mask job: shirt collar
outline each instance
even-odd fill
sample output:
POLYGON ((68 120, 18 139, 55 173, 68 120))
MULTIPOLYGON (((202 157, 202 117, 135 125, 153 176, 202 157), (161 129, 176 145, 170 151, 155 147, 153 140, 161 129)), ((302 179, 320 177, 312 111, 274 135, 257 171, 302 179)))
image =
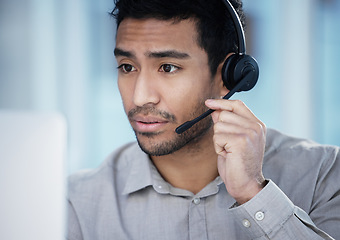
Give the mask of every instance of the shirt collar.
POLYGON ((129 174, 128 174, 125 186, 123 192, 124 195, 132 193, 147 187, 154 184, 153 183, 153 182, 151 170, 151 160, 150 160, 148 155, 143 152, 138 146, 135 146, 130 153, 130 157, 129 161, 131 162, 131 168, 129 174))
MULTIPOLYGON (((173 187, 172 185, 165 181, 156 168, 148 155, 141 150, 138 146, 134 146, 129 155, 130 156, 131 168, 127 178, 125 186, 123 192, 124 195, 130 194, 151 186, 153 187, 155 191, 161 194, 169 194, 177 196, 188 196, 186 197, 194 196, 191 192, 186 190, 173 187)), ((223 183, 222 179, 218 176, 217 178, 205 187, 203 190, 196 195, 201 197, 216 194, 223 183)))
POLYGON ((153 187, 155 191, 161 194, 169 194, 181 196, 188 196, 192 195, 190 192, 182 189, 175 188, 165 181, 156 168, 148 155, 144 153, 141 149, 133 148, 129 155, 130 157, 129 161, 131 162, 130 172, 128 174, 125 186, 123 190, 124 195, 130 194, 151 186, 153 187))

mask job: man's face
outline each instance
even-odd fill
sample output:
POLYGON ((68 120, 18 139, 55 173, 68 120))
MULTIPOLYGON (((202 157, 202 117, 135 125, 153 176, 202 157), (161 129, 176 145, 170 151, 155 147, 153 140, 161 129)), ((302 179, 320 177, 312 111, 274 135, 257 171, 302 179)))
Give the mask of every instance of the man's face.
POLYGON ((155 156, 170 154, 182 148, 194 139, 196 142, 203 138, 212 124, 210 116, 181 135, 175 134, 175 129, 181 124, 198 116, 206 110, 204 102, 207 98, 216 98, 220 96, 221 78, 216 76, 212 77, 209 69, 207 53, 197 45, 196 22, 188 20, 177 22, 152 19, 140 20, 127 18, 121 22, 117 32, 115 55, 118 63, 118 84, 126 114, 135 133, 140 147, 147 153, 155 156))

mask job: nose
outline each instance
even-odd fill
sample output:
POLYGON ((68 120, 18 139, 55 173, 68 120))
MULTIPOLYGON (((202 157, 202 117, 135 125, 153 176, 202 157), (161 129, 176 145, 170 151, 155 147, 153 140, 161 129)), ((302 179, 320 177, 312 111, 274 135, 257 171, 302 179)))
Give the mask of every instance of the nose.
POLYGON ((151 73, 146 72, 148 71, 140 71, 136 80, 133 98, 134 104, 137 106, 142 106, 147 104, 151 104, 155 105, 160 102, 160 97, 157 85, 156 78, 158 78, 151 73))

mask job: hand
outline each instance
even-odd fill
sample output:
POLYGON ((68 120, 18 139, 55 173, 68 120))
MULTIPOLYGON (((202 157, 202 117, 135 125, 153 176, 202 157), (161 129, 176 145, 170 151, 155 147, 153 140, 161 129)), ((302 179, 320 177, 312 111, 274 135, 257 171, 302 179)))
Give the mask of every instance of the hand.
POLYGON ((236 100, 210 99, 206 101, 206 106, 217 111, 212 113, 212 117, 214 122, 214 135, 213 139, 216 153, 218 154, 218 170, 221 178, 222 178, 229 193, 239 204, 243 204, 255 196, 265 185, 265 180, 262 173, 262 166, 265 146, 266 132, 266 127, 246 106, 243 102, 236 100))

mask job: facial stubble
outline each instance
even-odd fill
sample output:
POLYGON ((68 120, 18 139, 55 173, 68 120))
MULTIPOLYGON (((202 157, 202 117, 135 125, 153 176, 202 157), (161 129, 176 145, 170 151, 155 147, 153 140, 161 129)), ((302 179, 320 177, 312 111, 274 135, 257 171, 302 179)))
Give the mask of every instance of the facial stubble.
MULTIPOLYGON (((179 150, 188 145, 197 143, 202 137, 206 134, 213 124, 211 117, 209 116, 196 124, 191 128, 181 134, 176 134, 174 130, 171 139, 165 140, 161 142, 157 141, 157 137, 163 133, 161 132, 152 132, 142 133, 135 130, 134 131, 139 145, 142 150, 149 155, 154 156, 161 156, 171 154, 179 150), (154 141, 154 143, 150 143, 154 141)), ((203 102, 199 102, 195 108, 195 110, 189 115, 191 119, 201 114, 207 110, 203 102)), ((172 123, 176 123, 176 117, 173 115, 168 113, 155 110, 150 110, 155 114, 164 117, 172 123)), ((131 115, 131 110, 128 115, 131 115)), ((146 110, 143 112, 148 112, 146 110)))

